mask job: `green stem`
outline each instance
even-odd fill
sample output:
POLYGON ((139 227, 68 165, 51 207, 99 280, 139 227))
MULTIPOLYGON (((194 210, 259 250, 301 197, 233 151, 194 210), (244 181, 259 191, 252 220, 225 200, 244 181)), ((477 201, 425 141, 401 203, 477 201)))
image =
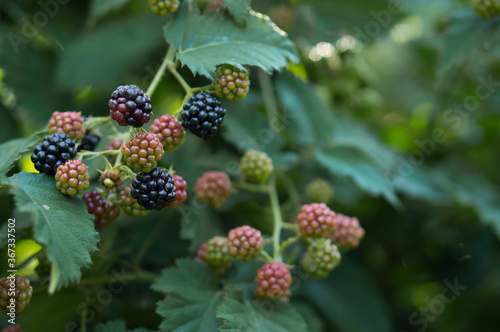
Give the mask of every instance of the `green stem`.
POLYGON ((159 69, 148 88, 146 92, 146 96, 147 94, 150 98, 153 95, 158 85, 168 66, 172 64, 175 56, 175 50, 173 47, 169 47, 165 57, 159 69))
POLYGON ((283 222, 282 223, 282 228, 285 229, 296 231, 298 231, 298 225, 293 223, 283 222))
POLYGON ((280 209, 278 196, 276 186, 276 177, 273 173, 269 188, 269 194, 270 200, 273 216, 274 221, 273 236, 273 243, 274 261, 281 262, 282 260, 280 248, 280 241, 282 225, 282 218, 280 209))
POLYGON ((267 262, 273 262, 273 257, 270 256, 265 250, 261 250, 260 253, 260 254, 264 259, 267 262))
POLYGON ((83 310, 81 317, 81 322, 80 331, 82 332, 86 332, 86 328, 87 322, 86 323, 87 315, 87 306, 85 302, 82 312, 83 310))
POLYGON ((168 218, 164 218, 163 220, 158 223, 153 231, 149 234, 148 238, 144 242, 138 252, 133 262, 133 264, 138 268, 144 256, 147 252, 148 250, 154 242, 157 237, 161 232, 166 225, 168 218))
POLYGON ((185 91, 187 96, 191 96, 193 93, 193 91, 189 85, 184 79, 177 71, 174 64, 170 64, 168 67, 169 70, 172 74, 177 80, 181 85, 185 91))
POLYGON ((246 190, 254 192, 268 193, 270 190, 268 186, 252 184, 243 182, 233 182, 232 185, 232 187, 246 190))
POLYGON ((204 91, 209 89, 215 86, 214 85, 213 83, 205 86, 192 88, 191 91, 193 93, 201 91, 204 91))
MULTIPOLYGON (((122 159, 123 155, 122 153, 119 153, 116 158, 114 165, 114 167, 119 166, 117 165, 121 164, 122 159)), ((118 150, 118 151, 122 152, 119 150, 118 150)))
MULTIPOLYGON (((266 110, 267 110, 267 114, 270 125, 277 124, 273 119, 281 120, 277 123, 282 123, 276 100, 274 93, 272 82, 270 76, 262 70, 258 70, 258 78, 261 89, 263 93, 263 98, 266 110)), ((278 127, 283 128, 283 125, 278 127)))
POLYGON ((288 247, 292 244, 299 240, 300 239, 302 235, 300 234, 298 234, 293 237, 289 238, 285 241, 281 243, 280 250, 282 252, 288 247))

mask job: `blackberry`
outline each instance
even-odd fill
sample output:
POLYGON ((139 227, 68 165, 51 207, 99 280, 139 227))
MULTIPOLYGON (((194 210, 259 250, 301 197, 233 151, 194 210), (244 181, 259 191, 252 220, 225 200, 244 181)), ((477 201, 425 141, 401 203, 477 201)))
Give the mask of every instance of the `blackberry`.
POLYGON ((255 294, 256 298, 271 299, 276 299, 286 301, 290 298, 291 294, 290 288, 292 280, 291 274, 285 264, 280 262, 273 262, 264 265, 258 270, 255 279, 257 287, 255 294))
POLYGON ((138 204, 136 199, 132 198, 131 193, 133 187, 125 187, 120 193, 120 197, 119 204, 121 208, 127 215, 135 217, 143 217, 147 215, 150 211, 146 209, 138 204))
POLYGON ((300 262, 303 269, 309 274, 317 278, 325 278, 329 272, 339 265, 341 258, 341 256, 336 245, 331 243, 330 239, 318 239, 311 242, 308 247, 300 262))
POLYGON ((151 100, 144 92, 135 85, 121 85, 111 94, 111 98, 108 103, 111 118, 116 121, 117 121, 120 126, 125 126, 129 125, 135 127, 141 127, 150 120, 150 115, 152 111, 151 100))
POLYGON ((76 156, 77 152, 75 148, 75 143, 67 134, 55 133, 50 135, 46 135, 41 142, 36 146, 32 155, 31 156, 31 161, 33 162, 35 169, 48 175, 55 175, 57 168, 76 156))
POLYGON ((298 226, 303 235, 311 238, 330 237, 334 229, 335 222, 334 224, 335 213, 328 208, 324 203, 313 203, 303 205, 297 218, 298 226))
POLYGON ((206 140, 208 140, 215 136, 222 124, 226 111, 221 105, 220 101, 215 97, 207 93, 199 93, 190 97, 187 102, 183 105, 183 109, 181 113, 182 121, 182 126, 187 129, 193 134, 206 140))
POLYGON ((477 15, 484 19, 490 19, 498 15, 500 15, 500 0, 472 0, 472 6, 477 15))
POLYGON ((196 253, 196 259, 201 262, 209 264, 208 263, 206 258, 207 256, 207 251, 208 243, 206 242, 204 242, 198 249, 196 253))
POLYGON ((115 167, 110 170, 102 172, 99 178, 99 181, 101 185, 110 189, 120 187, 122 186, 127 175, 125 172, 121 172, 120 170, 120 166, 116 167, 115 167))
POLYGON ((115 139, 111 139, 108 143, 108 145, 103 149, 106 150, 115 150, 120 149, 124 142, 121 140, 115 139))
POLYGON ((176 207, 187 199, 187 194, 186 190, 187 188, 187 184, 181 176, 176 174, 173 174, 172 176, 174 180, 174 184, 176 189, 176 196, 175 200, 170 203, 169 207, 176 207))
POLYGON ((358 246, 361 239, 364 237, 365 233, 364 229, 360 226, 358 218, 350 217, 341 214, 337 214, 334 219, 335 228, 333 232, 330 237, 333 243, 337 245, 339 249, 343 251, 348 250, 354 248, 358 246))
POLYGON ((202 201, 206 202, 212 206, 217 207, 223 203, 229 196, 231 191, 231 182, 227 174, 223 172, 215 171, 210 171, 203 174, 197 181, 194 189, 197 197, 202 201))
POLYGON ((152 168, 156 167, 157 163, 162 157, 164 153, 162 144, 157 136, 153 134, 141 132, 135 135, 121 147, 121 151, 124 156, 124 159, 127 165, 136 171, 149 172, 152 168))
POLYGON ((269 176, 273 170, 273 166, 272 161, 266 153, 253 150, 251 150, 246 152, 242 158, 239 166, 244 176, 245 180, 252 182, 262 183, 266 182, 269 176))
POLYGON ((261 232, 249 226, 245 225, 231 230, 228 236, 228 243, 230 254, 235 258, 241 260, 247 261, 257 257, 262 249, 264 242, 262 237, 261 232))
POLYGON ((78 147, 78 151, 86 150, 87 151, 94 151, 101 139, 101 137, 96 135, 89 134, 85 134, 85 135, 82 140, 80 145, 78 147))
POLYGON ((157 135, 163 145, 164 152, 167 153, 171 152, 175 150, 182 145, 185 139, 185 132, 181 125, 176 118, 170 115, 164 115, 159 118, 155 119, 149 130, 152 133, 157 135))
POLYGON ((154 167, 149 173, 139 172, 136 177, 132 182, 132 186, 131 197, 137 200, 138 204, 149 210, 154 210, 152 209, 160 210, 166 207, 176 199, 176 189, 174 183, 174 179, 171 177, 169 172, 158 167, 154 167))
POLYGON ((223 98, 230 100, 240 99, 245 98, 249 90, 250 83, 248 71, 242 70, 233 65, 225 64, 225 65, 217 69, 216 74, 217 79, 215 83, 215 90, 218 97, 223 98))
POLYGON ((178 10, 179 4, 179 0, 149 0, 149 5, 152 11, 155 15, 166 15, 170 13, 172 13, 178 10))
POLYGON ((63 133, 68 135, 71 139, 75 140, 79 140, 83 138, 85 133, 85 129, 83 126, 84 119, 79 112, 54 112, 48 124, 49 134, 59 133, 63 133))
POLYGON ((313 180, 307 184, 306 189, 306 195, 309 200, 314 203, 329 203, 333 199, 334 193, 333 187, 326 180, 318 178, 318 179, 313 180))
POLYGON ((28 303, 29 303, 32 296, 33 290, 28 279, 23 278, 16 274, 10 276, 0 280, 0 309, 7 312, 14 313, 14 312, 18 313, 23 311, 28 303), (15 290, 13 295, 10 289, 12 285, 15 290))
POLYGON ((89 172, 87 166, 79 160, 74 160, 66 162, 64 165, 59 166, 55 175, 56 187, 64 194, 73 197, 84 192, 88 188, 90 184, 89 179, 89 172))
POLYGON ((206 257, 206 262, 213 267, 224 268, 228 268, 232 262, 232 258, 229 252, 228 242, 226 238, 220 236, 216 236, 211 239, 207 242, 206 257))
POLYGON ((82 199, 87 203, 88 213, 94 215, 94 222, 95 228, 103 228, 111 225, 114 221, 119 215, 120 211, 119 207, 113 204, 108 203, 102 196, 102 192, 98 189, 95 189, 89 193, 83 195, 82 199))

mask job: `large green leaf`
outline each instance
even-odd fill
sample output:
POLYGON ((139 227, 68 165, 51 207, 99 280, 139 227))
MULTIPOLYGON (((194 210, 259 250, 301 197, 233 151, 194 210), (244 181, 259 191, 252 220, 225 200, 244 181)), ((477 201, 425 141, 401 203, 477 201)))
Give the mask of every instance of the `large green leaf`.
POLYGON ((234 289, 226 292, 224 298, 222 305, 217 310, 217 317, 224 320, 223 326, 218 330, 222 331, 245 332, 258 332, 262 331, 271 332, 302 332, 308 331, 306 323, 297 311, 289 304, 281 303, 268 300, 263 302, 245 299, 241 290, 234 289))
POLYGON ((82 266, 88 267, 92 263, 89 252, 97 250, 98 234, 95 230, 92 216, 88 214, 85 202, 78 198, 71 198, 62 194, 55 186, 54 179, 43 174, 37 174, 22 172, 9 178, 10 190, 13 195, 19 210, 32 214, 36 220, 34 227, 34 239, 46 247, 49 259, 52 263, 51 283, 48 291, 52 292, 72 282, 80 280, 82 266))
POLYGON ((185 0, 179 11, 165 27, 165 37, 168 43, 177 49, 177 58, 195 74, 200 74, 212 79, 215 78, 216 66, 225 63, 233 64, 239 67, 243 65, 257 66, 268 72, 281 69, 287 65, 288 61, 298 61, 297 52, 293 43, 287 38, 285 33, 278 28, 271 22, 258 13, 253 13, 249 16, 246 29, 237 25, 217 12, 212 12, 202 15, 196 6, 190 6, 185 0))
POLYGON ((5 174, 13 167, 15 162, 21 158, 22 154, 31 149, 36 145, 40 138, 38 132, 28 137, 14 139, 1 144, 0 145, 0 174, 5 174))

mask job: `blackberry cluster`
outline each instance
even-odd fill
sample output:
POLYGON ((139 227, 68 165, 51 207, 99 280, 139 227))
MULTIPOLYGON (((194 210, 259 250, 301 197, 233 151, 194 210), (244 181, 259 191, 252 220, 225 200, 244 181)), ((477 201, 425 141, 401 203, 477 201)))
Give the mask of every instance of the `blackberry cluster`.
POLYGON ((277 299, 286 301, 290 298, 291 294, 290 288, 292 280, 291 274, 285 264, 280 262, 273 262, 264 265, 258 270, 255 279, 257 287, 255 294, 256 298, 271 299, 277 299))
POLYGON ((160 210, 166 207, 176 199, 176 189, 174 183, 174 179, 171 177, 169 172, 158 167, 154 167, 149 173, 142 172, 138 173, 136 177, 132 182, 132 186, 131 197, 137 200, 138 204, 149 210, 154 210, 152 209, 160 210))
POLYGON ((153 124, 150 127, 150 132, 157 135, 163 145, 164 152, 167 153, 171 152, 175 150, 182 145, 185 139, 185 132, 181 125, 176 118, 170 115, 164 115, 159 118, 154 120, 153 124))
POLYGON ((74 160, 66 162, 64 165, 59 166, 55 175, 56 187, 64 194, 73 197, 84 192, 88 188, 90 184, 89 179, 89 172, 87 166, 79 160, 74 160))
POLYGON ((208 140, 215 136, 223 122, 223 119, 226 113, 226 109, 222 107, 220 101, 213 96, 207 93, 199 93, 190 97, 187 102, 183 105, 183 109, 181 113, 182 121, 182 126, 187 129, 193 134, 206 140, 208 140))
POLYGON ((83 138, 85 134, 85 129, 83 126, 84 119, 79 112, 54 112, 48 124, 49 134, 62 133, 67 134, 71 139, 75 140, 79 140, 83 138))
POLYGON ((273 170, 273 166, 272 161, 266 153, 253 150, 251 150, 246 152, 242 158, 239 166, 244 176, 245 180, 252 182, 262 183, 266 182, 269 176, 273 170))
POLYGON ((146 209, 142 206, 138 204, 136 199, 132 198, 131 193, 132 191, 132 187, 125 187, 120 193, 120 198, 119 202, 121 208, 127 215, 135 217, 142 217, 147 215, 150 211, 146 209))
POLYGON ((229 232, 228 239, 229 253, 235 258, 241 260, 248 261, 258 256, 263 246, 264 242, 262 237, 261 232, 249 226, 247 225, 233 229, 229 232))
POLYGON ((108 103, 111 118, 116 121, 117 121, 120 126, 125 126, 129 125, 135 127, 141 127, 150 120, 150 115, 152 111, 151 100, 144 92, 135 85, 121 85, 111 94, 111 98, 108 103))
POLYGON ((203 174, 197 181, 194 189, 197 197, 202 201, 206 202, 212 206, 217 207, 221 205, 229 196, 231 192, 231 182, 227 174, 223 172, 215 171, 210 171, 203 174))
POLYGON ((98 189, 95 189, 89 193, 85 194, 82 198, 87 204, 88 213, 94 215, 94 222, 95 228, 103 228, 108 226, 112 224, 115 219, 119 216, 120 211, 119 207, 113 204, 109 204, 102 196, 102 192, 98 189))
POLYGON ((245 98, 249 90, 250 83, 248 71, 242 70, 232 65, 226 64, 223 66, 218 68, 216 72, 217 79, 215 83, 215 90, 218 97, 227 99, 232 100, 245 98))
POLYGON ((361 239, 364 237, 365 233, 364 229, 360 226, 359 221, 357 218, 345 216, 341 214, 337 214, 334 219, 335 228, 330 238, 331 238, 332 242, 338 246, 339 250, 345 251, 354 248, 358 246, 361 239))
POLYGON ((494 17, 498 15, 500 15, 500 0, 472 0, 472 6, 477 15, 484 19, 489 19, 494 17))
POLYGON ((172 176, 174 180, 174 184, 176 189, 176 198, 170 203, 169 207, 176 207, 187 199, 187 194, 186 190, 187 188, 187 184, 181 176, 176 174, 173 174, 172 176))
POLYGON ((330 271, 340 264, 341 256, 336 245, 331 243, 330 239, 318 239, 311 242, 301 260, 300 264, 307 273, 317 278, 325 278, 330 271))
POLYGON ((167 15, 174 12, 178 10, 179 4, 179 0, 149 0, 149 4, 151 9, 155 15, 167 15))
POLYGON ((216 236, 208 241, 206 251, 206 260, 211 267, 216 267, 225 269, 229 267, 232 261, 232 258, 229 252, 228 243, 227 239, 220 236, 216 236))
POLYGON ((127 165, 136 171, 149 172, 152 168, 156 167, 157 163, 162 157, 164 153, 162 144, 157 136, 153 134, 141 132, 135 135, 121 147, 121 152, 127 165))
POLYGON ((335 213, 328 208, 325 204, 321 203, 304 204, 297 218, 298 226, 303 235, 312 238, 318 238, 322 237, 327 238, 331 235, 334 229, 335 221, 334 223, 335 213))
POLYGON ((329 203, 333 198, 334 192, 333 188, 330 183, 323 179, 318 178, 308 183, 306 187, 306 195, 311 202, 316 203, 329 203))
POLYGON ((33 290, 28 279, 23 278, 16 274, 14 274, 9 277, 4 278, 0 280, 0 309, 7 312, 14 312, 18 313, 23 311, 28 303, 29 303, 32 296, 33 290), (14 285, 15 293, 13 297, 11 294, 10 287, 12 283, 14 285), (12 303, 11 299, 15 299, 12 303))
POLYGON ((33 162, 35 169, 48 175, 55 175, 57 168, 76 156, 77 152, 75 148, 75 143, 67 134, 55 133, 50 135, 46 135, 41 142, 36 146, 32 155, 31 156, 31 161, 33 162))
POLYGON ((78 151, 86 150, 87 151, 94 151, 101 139, 101 137, 96 135, 86 134, 85 135, 82 140, 80 145, 78 147, 78 151))

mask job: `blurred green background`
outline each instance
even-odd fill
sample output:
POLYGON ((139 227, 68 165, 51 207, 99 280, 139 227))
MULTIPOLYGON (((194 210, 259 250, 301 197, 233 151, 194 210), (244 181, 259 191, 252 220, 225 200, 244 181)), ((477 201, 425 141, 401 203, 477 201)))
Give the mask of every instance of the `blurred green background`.
MULTIPOLYGON (((303 62, 272 78, 281 111, 295 115, 277 140, 263 147, 273 158, 281 171, 286 172, 303 199, 306 182, 317 177, 327 178, 336 189, 332 210, 358 217, 367 234, 359 247, 345 254, 342 265, 324 282, 306 282, 297 293, 297 305, 310 319, 312 331, 497 331, 500 320, 500 245, 500 172, 500 76, 499 19, 483 20, 476 16, 466 0, 420 0, 391 2, 380 0, 296 0, 288 1, 252 0, 252 9, 267 14, 296 44, 303 62), (336 118, 332 131, 339 136, 338 146, 321 146, 320 139, 310 139, 304 129, 321 120, 322 112, 332 112, 336 118), (319 147, 326 150, 337 148, 339 154, 321 159, 311 151, 319 147), (450 288, 449 283, 463 285, 447 293, 449 304, 440 294, 450 288)), ((53 111, 79 110, 85 115, 106 116, 109 94, 119 84, 132 83, 147 88, 167 48, 161 30, 167 18, 152 15, 146 1, 132 0, 52 1, 58 5, 45 10, 36 0, 2 0, 0 11, 0 143, 44 128, 53 111)), ((155 242, 144 259, 144 267, 155 271, 172 264, 176 258, 192 254, 198 245, 211 236, 245 222, 270 231, 262 221, 267 212, 259 201, 241 194, 223 206, 217 213, 208 210, 194 217, 196 223, 181 224, 181 213, 153 214, 139 221, 121 217, 113 228, 101 232, 102 241, 113 248, 94 256, 94 268, 86 273, 91 276, 116 267, 117 262, 134 255, 159 220, 168 220, 161 230, 164 241, 155 242)), ((165 157, 187 181, 190 195, 195 181, 205 170, 222 169, 240 157, 238 125, 251 134, 266 125, 263 109, 262 84, 258 70, 251 68, 251 94, 241 102, 223 102, 229 111, 222 134, 208 144, 190 136, 182 149, 165 157)), ((30 308, 22 316, 27 331, 41 331, 37 324, 47 324, 43 331, 60 331, 67 322, 78 321, 76 308, 84 296, 99 290, 70 287, 51 297, 37 290, 30 308)), ((126 320, 129 327, 157 328, 160 318, 154 314, 155 302, 161 297, 143 285, 134 285, 114 297, 110 304, 98 312, 93 323, 118 318, 126 320)), ((157 116, 179 107, 184 93, 173 78, 164 78, 153 99, 157 116)), ((11 197, 2 190, 0 202, 1 223, 15 215, 20 223, 29 218, 14 211, 11 197)), ((210 82, 182 68, 181 72, 192 86, 202 86, 210 82)), ((30 170, 29 160, 24 158, 17 168, 30 170)), ((291 202, 286 213, 290 218, 296 209, 291 202)), ((31 238, 28 228, 18 237, 31 238)))

